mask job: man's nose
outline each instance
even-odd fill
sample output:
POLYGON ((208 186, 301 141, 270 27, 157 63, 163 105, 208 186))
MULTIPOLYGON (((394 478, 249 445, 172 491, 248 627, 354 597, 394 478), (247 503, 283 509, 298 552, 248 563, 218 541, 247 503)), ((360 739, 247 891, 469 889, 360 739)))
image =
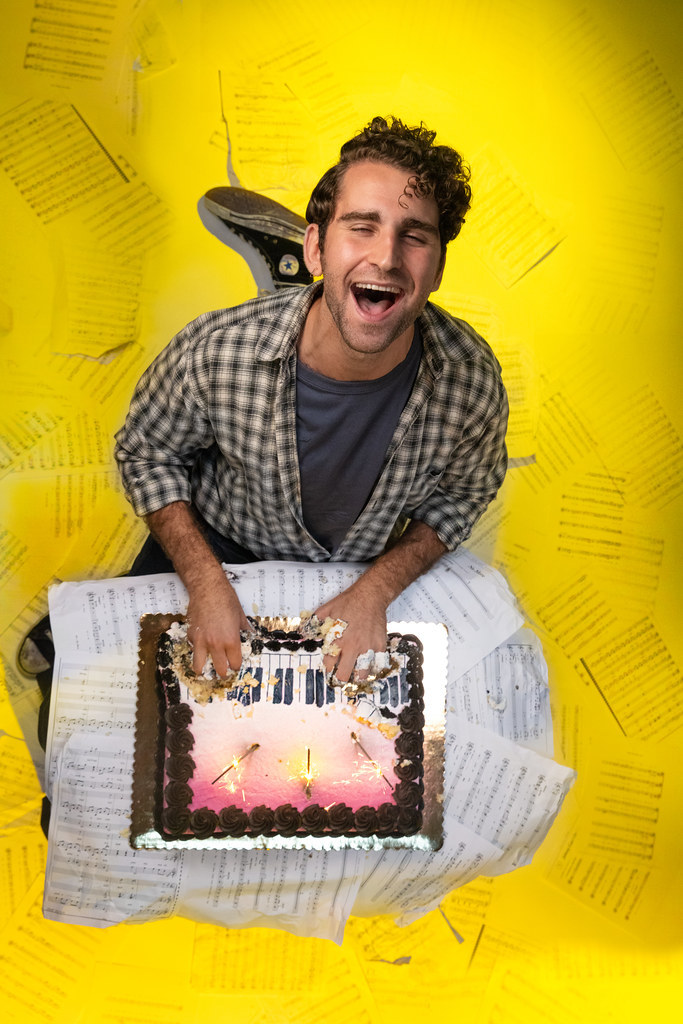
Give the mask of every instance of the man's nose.
POLYGON ((385 271, 396 269, 400 266, 402 258, 399 237, 395 232, 388 230, 378 231, 374 237, 372 250, 370 254, 371 262, 379 268, 385 271))

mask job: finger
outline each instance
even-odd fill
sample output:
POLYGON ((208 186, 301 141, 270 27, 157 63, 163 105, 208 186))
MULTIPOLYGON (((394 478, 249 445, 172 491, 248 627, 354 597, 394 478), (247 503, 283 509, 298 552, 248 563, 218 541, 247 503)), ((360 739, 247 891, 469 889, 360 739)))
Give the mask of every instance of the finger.
POLYGON ((210 650, 214 668, 218 677, 223 678, 227 677, 229 669, 228 664, 228 660, 226 657, 225 648, 221 645, 214 645, 210 650))
POLYGON ((193 646, 193 659, 192 663, 195 673, 199 675, 203 674, 203 669, 208 653, 208 648, 199 630, 195 628, 190 630, 191 634, 190 639, 193 646))
POLYGON ((227 659, 230 667, 233 671, 238 671, 241 665, 242 658, 241 645, 239 639, 235 642, 226 644, 227 659))
POLYGON ((323 659, 323 666, 327 674, 333 676, 334 678, 338 678, 338 669, 341 659, 341 653, 326 655, 323 659))
POLYGON ((336 678, 343 683, 348 682, 354 671, 355 663, 356 659, 355 654, 348 654, 343 651, 336 670, 336 678))

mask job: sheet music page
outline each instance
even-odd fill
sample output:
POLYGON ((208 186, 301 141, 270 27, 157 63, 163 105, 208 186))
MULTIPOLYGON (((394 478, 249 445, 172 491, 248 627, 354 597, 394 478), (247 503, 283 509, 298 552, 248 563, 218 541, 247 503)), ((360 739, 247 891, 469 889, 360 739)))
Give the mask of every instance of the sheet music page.
POLYGON ((102 80, 120 27, 119 18, 130 8, 130 0, 122 0, 87 8, 88 18, 84 17, 83 5, 76 0, 63 0, 57 5, 46 8, 40 0, 33 0, 24 56, 24 67, 29 70, 49 75, 65 82, 82 81, 97 82, 102 80))
POLYGON ((46 768, 46 793, 52 800, 52 791, 57 779, 59 764, 65 745, 73 735, 80 733, 110 735, 114 732, 132 756, 135 725, 137 685, 137 666, 132 666, 129 658, 113 655, 106 655, 79 661, 71 661, 59 656, 55 663, 55 676, 58 680, 59 698, 51 702, 47 744, 48 758, 46 768))
POLYGON ((640 383, 635 376, 633 385, 624 391, 623 399, 616 408, 604 400, 613 385, 610 370, 596 366, 590 355, 590 349, 586 347, 576 353, 576 364, 559 366, 564 396, 576 411, 582 430, 589 435, 596 458, 591 468, 611 478, 620 491, 623 500, 631 506, 661 511, 678 498, 683 490, 683 440, 680 431, 663 403, 662 395, 648 383, 640 383))
POLYGON ((627 628, 615 630, 596 638, 592 645, 587 645, 576 665, 577 672, 592 689, 595 699, 607 711, 609 724, 630 739, 661 741, 680 728, 683 717, 683 675, 663 638, 652 621, 647 616, 627 628))
MULTIPOLYGON (((221 95, 225 104, 231 156, 243 187, 263 192, 274 191, 274 198, 286 202, 278 193, 285 187, 289 189, 303 188, 308 161, 310 141, 309 119, 302 105, 282 79, 267 68, 256 71, 252 62, 231 62, 230 69, 221 69, 220 84, 216 73, 214 89, 217 111, 221 95)), ((216 129, 216 143, 225 137, 226 130, 225 126, 216 129)))
POLYGON ((6 824, 23 817, 28 811, 35 810, 41 799, 29 753, 18 730, 17 724, 17 735, 0 729, 0 776, 2 783, 0 790, 0 821, 6 824))
POLYGON ((20 736, 26 742, 32 764, 26 773, 27 778, 37 772, 42 786, 45 755, 39 744, 36 725, 41 701, 40 689, 34 680, 28 680, 19 670, 16 660, 16 652, 27 633, 43 615, 47 594, 47 582, 45 578, 45 566, 39 564, 39 559, 34 557, 30 562, 31 574, 41 581, 24 602, 17 602, 13 618, 8 614, 9 623, 0 631, 0 650, 4 671, 4 681, 12 711, 11 723, 4 726, 11 735, 20 736))
MULTIPOLYGON (((653 857, 651 807, 646 810, 645 828, 637 827, 636 836, 637 844, 630 843, 626 850, 616 849, 612 841, 604 851, 595 834, 596 826, 605 828, 603 823, 596 823, 596 813, 587 822, 575 796, 571 795, 567 810, 569 817, 563 836, 554 841, 551 835, 549 848, 541 854, 547 879, 567 894, 615 923, 623 926, 640 921, 642 916, 656 916, 659 903, 666 899, 666 884, 653 857)), ((617 811, 618 820, 614 822, 618 830, 634 827, 627 825, 628 813, 617 811)))
POLYGON ((601 81, 588 86, 584 91, 588 105, 626 168, 642 174, 652 171, 663 172, 675 165, 681 158, 683 151, 683 107, 651 52, 645 51, 625 62, 617 62, 606 68, 601 81))
POLYGON ((314 35, 295 39, 289 45, 267 53, 259 65, 259 69, 283 82, 307 112, 319 135, 335 144, 345 126, 358 120, 358 112, 348 91, 345 87, 343 76, 328 60, 326 53, 314 35))
POLYGON ((141 260, 131 251, 123 258, 114 256, 88 238, 78 243, 71 241, 64 244, 62 252, 63 280, 55 295, 54 321, 55 329, 51 343, 54 351, 83 355, 96 358, 136 339, 138 335, 143 266, 141 260))
POLYGON ((571 399, 559 389, 546 397, 540 406, 536 442, 536 463, 519 471, 520 478, 537 495, 568 475, 570 471, 583 464, 588 456, 595 452, 595 443, 583 416, 578 412, 571 399))
POLYGON ((485 657, 471 670, 448 684, 448 710, 451 717, 468 721, 547 757, 553 757, 553 737, 547 668, 539 639, 530 629, 523 628, 485 657))
POLYGON ((562 503, 556 526, 557 550, 563 554, 587 556, 595 560, 596 565, 619 565, 630 573, 657 575, 663 559, 664 540, 639 522, 639 511, 628 504, 629 481, 623 477, 617 478, 607 473, 590 472, 580 476, 563 490, 562 503))
POLYGON ((427 912, 437 906, 448 892, 457 886, 464 885, 483 873, 495 873, 495 866, 501 858, 501 850, 492 843, 463 826, 451 816, 444 823, 444 844, 441 850, 428 853, 410 850, 386 850, 368 853, 353 913, 360 916, 373 916, 399 913, 406 920, 427 912))
POLYGON ((19 459, 43 438, 48 438, 64 418, 64 411, 58 395, 45 396, 44 391, 36 382, 34 387, 31 379, 26 379, 26 388, 19 388, 10 395, 1 387, 2 409, 0 413, 0 479, 11 472, 19 459))
POLYGON ((187 594, 178 576, 170 573, 136 578, 125 577, 109 580, 59 584, 51 589, 49 595, 50 613, 55 646, 62 658, 106 654, 126 655, 130 660, 129 667, 134 670, 137 663, 137 651, 140 616, 146 613, 163 612, 184 613, 187 607, 187 594))
POLYGON ((92 515, 84 525, 80 537, 80 543, 68 552, 57 572, 61 580, 85 580, 95 578, 113 578, 128 571, 149 533, 143 520, 130 516, 130 508, 119 488, 114 486, 105 488, 94 509, 92 515))
POLYGON ((590 1019, 607 1021, 612 1014, 605 1005, 603 1012, 610 1016, 602 1016, 602 1012, 597 1010, 595 998, 586 992, 584 984, 555 976, 547 963, 542 961, 537 970, 526 971, 523 979, 513 971, 496 966, 483 1002, 488 1019, 492 1024, 507 1021, 523 1020, 527 1024, 582 1024, 590 1019))
POLYGON ((329 974, 342 966, 343 953, 330 943, 314 941, 303 943, 285 931, 271 930, 260 935, 249 929, 220 930, 198 923, 196 933, 192 971, 197 978, 201 977, 205 988, 222 992, 225 986, 225 965, 229 963, 231 971, 231 987, 245 993, 260 989, 264 995, 267 990, 275 990, 279 1002, 287 994, 304 994, 327 986, 329 974))
POLYGON ((202 986, 203 994, 192 1002, 200 1021, 230 1014, 232 1005, 237 1007, 241 1021, 257 1024, 270 1020, 306 1024, 323 1021, 327 1024, 346 1024, 350 1021, 366 1024, 376 1019, 376 1004, 367 984, 362 967, 346 941, 342 948, 314 939, 302 944, 297 937, 280 930, 218 929, 200 924, 196 926, 191 979, 193 990, 202 986), (226 970, 229 972, 231 992, 240 998, 229 1006, 224 1000, 226 970))
POLYGON ((37 470, 79 470, 93 468, 111 472, 110 441, 105 424, 93 418, 89 412, 81 410, 71 417, 65 418, 46 436, 36 441, 28 452, 15 463, 13 472, 25 472, 37 470))
POLYGON ((4 819, 0 832, 3 842, 3 869, 0 873, 0 904, 11 916, 15 913, 25 893, 38 881, 42 887, 43 875, 47 850, 45 841, 41 831, 36 827, 34 815, 32 819, 28 817, 21 822, 21 828, 14 828, 4 819))
POLYGON ((598 436, 607 464, 621 466, 629 474, 626 491, 630 501, 645 508, 662 509, 683 492, 683 440, 657 395, 649 385, 644 385, 626 396, 617 413, 605 409, 603 403, 595 403, 592 410, 594 424, 592 428, 598 436))
POLYGON ((446 740, 444 813, 447 819, 453 818, 505 852, 490 874, 498 874, 529 862, 531 849, 540 842, 575 778, 574 771, 478 726, 452 717, 448 724, 446 740))
POLYGON ((523 623, 524 619, 502 575, 463 548, 444 556, 432 570, 411 584, 388 609, 388 616, 395 621, 431 621, 443 623, 448 631, 448 661, 450 678, 462 675, 475 665, 501 642, 511 636, 523 623))
POLYGON ((44 1021, 73 1020, 72 1008, 83 986, 83 979, 89 977, 98 958, 102 954, 101 933, 88 930, 55 925, 44 920, 41 914, 42 872, 26 893, 2 931, 3 967, 3 1001, 7 1003, 9 1015, 2 1016, 12 1024, 20 1024, 31 1018, 44 1021))
POLYGON ((75 215, 79 234, 105 247, 113 255, 123 258, 133 252, 137 258, 166 238, 170 228, 170 212, 144 181, 139 181, 135 170, 107 139, 100 139, 83 113, 74 105, 47 99, 31 99, 22 102, 0 116, 0 164, 21 196, 45 226, 75 215), (59 146, 52 144, 55 136, 62 140, 59 146))
POLYGON ((98 416, 111 410, 115 416, 117 427, 120 420, 121 410, 128 401, 136 384, 149 362, 149 351, 137 342, 128 342, 118 348, 108 351, 98 358, 74 358, 72 354, 54 351, 50 341, 46 341, 37 349, 36 354, 50 379, 55 381, 78 403, 85 403, 87 407, 97 411, 98 416))
POLYGON ((4 113, 0 121, 0 166, 4 167, 20 195, 24 197, 39 218, 46 224, 65 217, 94 198, 115 191, 121 184, 129 181, 126 171, 98 141, 83 118, 72 104, 60 103, 47 99, 27 100, 4 113), (54 137, 62 139, 60 147, 51 144, 54 137), (20 161, 16 159, 18 153, 23 157, 20 161))
POLYGON ((467 241, 506 288, 510 287, 553 251, 565 236, 564 231, 541 208, 529 189, 506 159, 491 147, 487 147, 472 160, 473 180, 476 184, 477 202, 468 221, 467 241))
POLYGON ((536 426, 538 418, 538 402, 537 385, 530 357, 521 345, 517 347, 494 340, 494 346, 497 357, 502 367, 504 384, 508 395, 509 407, 509 415, 506 442, 510 462, 514 465, 516 460, 529 459, 535 455, 536 445, 536 426))
POLYGON ((314 934, 341 944, 345 923, 351 911, 360 882, 364 853, 360 851, 256 850, 252 851, 182 851, 183 863, 175 912, 195 920, 224 924, 234 927, 279 927, 285 922, 288 930, 304 935, 314 934))
POLYGON ((132 737, 122 736, 119 729, 108 735, 101 731, 77 732, 68 738, 59 755, 53 788, 43 911, 45 918, 102 927, 125 920, 153 920, 171 916, 174 910, 182 853, 168 850, 132 851, 128 842, 132 779, 133 750, 132 737))

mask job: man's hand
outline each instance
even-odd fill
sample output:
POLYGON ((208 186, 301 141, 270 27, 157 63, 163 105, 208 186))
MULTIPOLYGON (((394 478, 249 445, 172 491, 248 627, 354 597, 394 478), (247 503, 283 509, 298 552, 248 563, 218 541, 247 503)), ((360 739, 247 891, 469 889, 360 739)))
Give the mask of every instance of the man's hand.
POLYGON ((363 582, 367 577, 361 579, 330 601, 319 607, 315 613, 322 622, 328 617, 344 620, 348 624, 342 635, 336 642, 341 652, 340 656, 328 656, 325 660, 325 668, 329 672, 337 665, 335 673, 336 678, 343 682, 348 681, 359 655, 369 650, 385 651, 387 643, 387 632, 386 607, 381 594, 363 582))
POLYGON ((246 617, 235 592, 199 528, 188 505, 183 502, 175 502, 147 516, 147 525, 171 559, 189 594, 188 618, 189 624, 188 636, 194 648, 193 669, 201 675, 207 656, 210 654, 219 677, 227 676, 229 669, 238 670, 241 663, 240 629, 248 626, 246 617))
POLYGON ((193 668, 196 673, 201 674, 207 658, 210 654, 217 676, 226 678, 230 669, 237 671, 241 663, 240 629, 248 629, 248 623, 236 593, 220 570, 223 578, 217 577, 196 588, 191 592, 188 608, 188 637, 193 646, 193 668))
MULTIPOLYGON (((345 620, 348 624, 338 643, 341 653, 335 675, 341 682, 348 681, 358 656, 369 650, 386 651, 386 613, 389 606, 404 589, 437 561, 447 550, 434 530, 420 521, 412 521, 393 547, 378 558, 357 581, 339 595, 316 610, 316 614, 321 621, 328 617, 345 620)), ((327 658, 324 665, 329 672, 333 669, 336 659, 327 658)))

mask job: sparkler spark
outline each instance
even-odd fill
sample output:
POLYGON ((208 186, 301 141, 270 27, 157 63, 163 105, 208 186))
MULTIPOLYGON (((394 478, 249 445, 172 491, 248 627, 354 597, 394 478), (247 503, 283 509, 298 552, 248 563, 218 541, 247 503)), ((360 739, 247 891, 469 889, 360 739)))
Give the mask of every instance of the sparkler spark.
POLYGON ((381 767, 378 762, 374 760, 371 756, 365 749, 355 732, 351 731, 350 735, 352 739, 357 745, 363 754, 368 760, 373 770, 376 774, 378 778, 382 778, 393 792, 394 787, 384 774, 381 767))
POLYGON ((254 743, 241 755, 239 757, 234 755, 230 764, 212 781, 212 785, 219 781, 226 773, 232 769, 237 769, 241 761, 254 751, 260 747, 260 744, 254 743))
POLYGON ((304 790, 307 798, 310 798, 313 784, 316 778, 319 776, 320 772, 311 761, 311 750, 307 745, 306 749, 305 761, 299 762, 299 766, 293 771, 295 772, 287 777, 289 781, 300 780, 304 785, 304 790))

